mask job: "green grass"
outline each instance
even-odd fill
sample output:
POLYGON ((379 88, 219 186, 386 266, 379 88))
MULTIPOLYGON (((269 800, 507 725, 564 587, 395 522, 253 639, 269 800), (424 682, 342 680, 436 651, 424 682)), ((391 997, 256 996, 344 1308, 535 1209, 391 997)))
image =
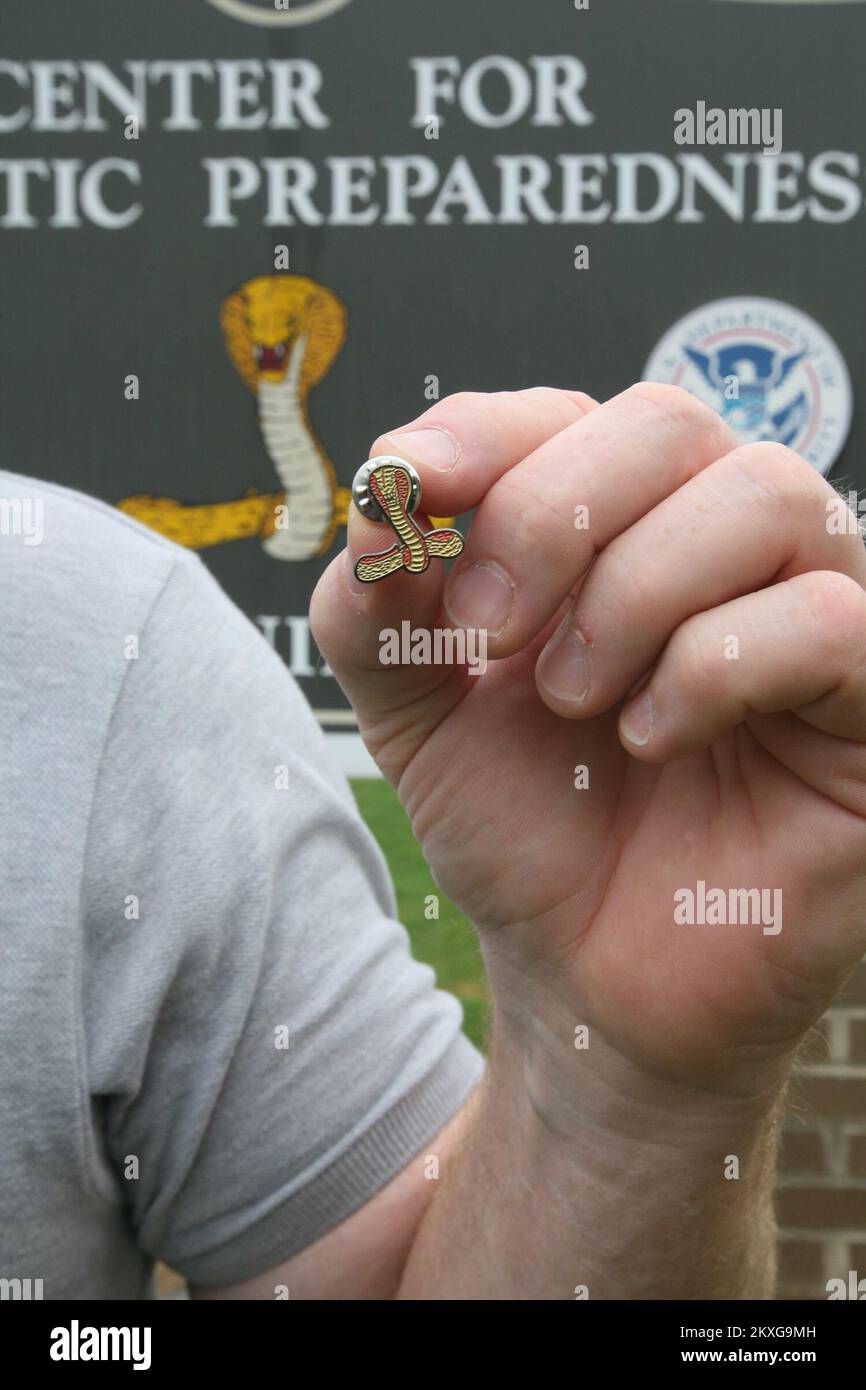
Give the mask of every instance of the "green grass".
POLYGON ((383 779, 356 779, 351 782, 362 815, 378 841, 386 857, 397 892, 400 919, 408 930, 415 956, 433 967, 440 985, 457 996, 464 1008, 466 1033, 480 1048, 484 1042, 488 1016, 489 996, 476 935, 470 923, 437 889, 406 816, 391 785, 383 779), (429 920, 424 915, 429 895, 435 895, 439 903, 439 919, 429 920))

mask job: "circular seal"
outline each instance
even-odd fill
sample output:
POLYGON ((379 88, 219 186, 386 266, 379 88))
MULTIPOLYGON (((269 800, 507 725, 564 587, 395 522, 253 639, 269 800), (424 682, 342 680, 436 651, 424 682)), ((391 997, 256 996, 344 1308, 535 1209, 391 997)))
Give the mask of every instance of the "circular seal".
POLYGON ((840 453, 851 426, 852 386, 844 358, 829 334, 806 313, 785 303, 761 297, 734 297, 715 301, 686 315, 665 334, 650 355, 643 372, 646 380, 680 385, 717 410, 744 443, 773 440, 791 447, 823 474, 827 474, 840 453))
POLYGON ((351 0, 209 0, 210 4, 232 17, 255 25, 266 26, 299 25, 323 19, 347 5, 351 0))

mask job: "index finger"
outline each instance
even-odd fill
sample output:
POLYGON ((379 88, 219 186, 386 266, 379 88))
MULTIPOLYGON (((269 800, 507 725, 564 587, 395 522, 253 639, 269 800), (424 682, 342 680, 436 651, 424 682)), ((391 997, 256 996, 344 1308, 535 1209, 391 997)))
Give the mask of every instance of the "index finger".
POLYGON ((444 398, 409 424, 377 437, 369 455, 392 454, 416 466, 422 481, 424 510, 435 516, 455 516, 476 506, 495 482, 539 446, 573 424, 598 405, 585 393, 537 386, 513 392, 485 393, 463 392, 444 398))

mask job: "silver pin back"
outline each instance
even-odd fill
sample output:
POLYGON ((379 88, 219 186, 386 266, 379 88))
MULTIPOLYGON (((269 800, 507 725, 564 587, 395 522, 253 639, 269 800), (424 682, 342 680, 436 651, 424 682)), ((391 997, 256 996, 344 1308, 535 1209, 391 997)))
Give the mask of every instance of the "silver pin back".
POLYGON ((376 522, 384 522, 388 519, 370 491, 369 480, 371 473, 384 465, 389 465, 402 470, 408 475, 410 482, 410 494, 406 509, 410 514, 416 510, 421 498, 421 480, 413 466, 400 457, 384 455, 369 460, 358 469, 352 484, 352 494, 354 502, 361 513, 369 519, 376 522))

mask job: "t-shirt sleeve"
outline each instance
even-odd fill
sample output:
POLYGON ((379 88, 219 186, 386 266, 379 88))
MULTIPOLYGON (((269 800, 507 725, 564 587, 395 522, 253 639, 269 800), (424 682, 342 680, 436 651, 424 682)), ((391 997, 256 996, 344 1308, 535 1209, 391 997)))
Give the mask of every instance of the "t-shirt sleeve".
POLYGON ((283 663, 193 556, 178 557, 141 633, 120 634, 129 662, 108 731, 90 819, 83 891, 82 1017, 85 1036, 83 1091, 100 1180, 125 1202, 140 1246, 204 1287, 259 1274, 311 1243, 374 1196, 449 1121, 480 1077, 483 1061, 462 1033, 458 1001, 436 988, 432 970, 412 959, 381 854, 358 816, 347 782, 332 766, 324 737, 283 663))

